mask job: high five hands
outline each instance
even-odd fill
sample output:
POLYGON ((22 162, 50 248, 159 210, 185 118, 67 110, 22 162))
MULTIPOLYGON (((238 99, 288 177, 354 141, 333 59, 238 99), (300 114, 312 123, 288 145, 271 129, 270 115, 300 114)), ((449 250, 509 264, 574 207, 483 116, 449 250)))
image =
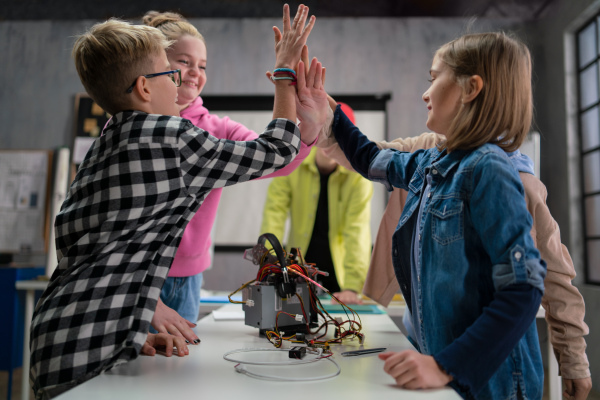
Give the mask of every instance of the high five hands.
POLYGON ((298 73, 296 110, 297 116, 301 123, 301 128, 302 138, 305 143, 312 144, 316 139, 327 119, 329 105, 327 98, 327 94, 324 89, 323 82, 325 74, 325 70, 317 59, 313 58, 310 64, 310 67, 306 76, 303 72, 305 63, 301 60, 298 65, 298 73))
POLYGON ((273 29, 275 37, 276 68, 294 68, 297 64, 300 58, 301 52, 314 25, 316 17, 312 16, 310 18, 308 24, 305 23, 308 15, 308 6, 300 5, 292 24, 290 22, 289 5, 285 4, 283 8, 283 34, 276 25, 273 29))
MULTIPOLYGON (((315 58, 308 64, 308 50, 305 44, 308 36, 314 25, 315 17, 312 15, 307 25, 305 26, 309 8, 301 4, 293 21, 290 25, 289 7, 286 3, 283 10, 283 34, 277 27, 273 27, 275 35, 276 68, 295 68, 297 75, 296 113, 301 125, 302 141, 307 144, 312 144, 316 139, 328 116, 328 102, 327 95, 324 89, 325 69, 319 61, 315 58)), ((267 71, 267 77, 271 79, 272 73, 267 71)))

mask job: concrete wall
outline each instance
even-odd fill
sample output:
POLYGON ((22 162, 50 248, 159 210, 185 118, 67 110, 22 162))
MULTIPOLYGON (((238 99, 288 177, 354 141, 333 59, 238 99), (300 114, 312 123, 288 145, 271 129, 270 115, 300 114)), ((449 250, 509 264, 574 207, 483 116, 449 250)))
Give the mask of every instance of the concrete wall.
MULTIPOLYGON (((464 19, 323 19, 318 20, 309 40, 311 55, 319 57, 328 70, 326 86, 331 94, 392 93, 392 99, 389 105, 389 124, 391 137, 413 136, 425 131, 426 108, 420 96, 427 88, 428 71, 433 53, 438 46, 464 32, 466 24, 464 19)), ((74 94, 83 91, 70 56, 74 36, 92 25, 94 21, 6 21, 0 23, 0 50, 3 60, 0 64, 0 148, 47 148, 72 144, 74 94)), ((272 94, 272 84, 264 76, 265 71, 273 68, 274 60, 272 26, 280 22, 274 19, 204 19, 192 21, 206 37, 208 48, 208 82, 204 90, 204 94, 272 94)), ((505 21, 479 20, 473 30, 485 30, 507 25, 505 21)))

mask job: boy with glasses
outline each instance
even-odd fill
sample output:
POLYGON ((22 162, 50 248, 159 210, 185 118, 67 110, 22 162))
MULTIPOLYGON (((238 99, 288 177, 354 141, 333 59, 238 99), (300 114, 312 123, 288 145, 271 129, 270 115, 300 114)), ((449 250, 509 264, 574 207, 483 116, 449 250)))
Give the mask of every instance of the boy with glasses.
MULTIPOLYGON (((160 291, 185 227, 211 189, 226 186, 260 177, 288 164, 297 154, 301 138, 296 123, 296 87, 284 79, 275 84, 274 119, 258 139, 246 143, 217 139, 178 116, 177 97, 178 72, 171 70, 165 51, 170 44, 156 28, 132 25, 118 20, 111 20, 96 25, 77 39, 73 51, 77 71, 87 92, 102 108, 113 115, 102 136, 94 144, 82 162, 55 223, 58 265, 35 310, 31 330, 31 364, 30 377, 37 399, 51 398, 119 364, 132 360, 140 354, 155 355, 157 346, 164 346, 166 355, 172 355, 176 346, 179 357, 189 353, 184 339, 167 334, 148 334, 160 291)), ((294 68, 314 23, 313 17, 305 27, 308 9, 302 6, 291 25, 287 5, 284 9, 284 28, 282 37, 276 47, 276 69, 294 68)), ((314 129, 305 129, 303 140, 314 140, 325 119, 326 94, 321 88, 307 87, 303 75, 297 85, 298 97, 315 103, 313 115, 314 129)), ((320 81, 322 74, 321 66, 316 64, 308 75, 320 81)))
MULTIPOLYGON (((142 77, 147 78, 151 78, 159 76, 166 75, 175 83, 176 87, 180 87, 181 85, 181 69, 176 69, 178 70, 174 70, 156 73, 144 75, 142 75, 142 77)), ((132 85, 126 90, 126 93, 132 93, 135 86, 137 82, 137 78, 132 85)))

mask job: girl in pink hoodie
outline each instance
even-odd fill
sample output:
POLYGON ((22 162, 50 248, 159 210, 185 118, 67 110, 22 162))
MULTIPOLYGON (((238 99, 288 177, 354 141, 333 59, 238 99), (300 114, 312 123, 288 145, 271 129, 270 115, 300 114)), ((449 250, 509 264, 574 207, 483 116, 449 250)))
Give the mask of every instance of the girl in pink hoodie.
MULTIPOLYGON (((206 74, 207 54, 204 38, 197 29, 180 15, 175 13, 159 13, 151 10, 144 16, 143 21, 146 25, 154 26, 163 32, 168 39, 175 42, 166 53, 172 69, 181 69, 182 84, 178 89, 178 103, 181 109, 180 115, 219 139, 229 139, 239 141, 254 140, 259 134, 226 117, 222 118, 211 114, 204 106, 200 94, 207 80, 206 74)), ((211 265, 211 232, 215 219, 222 189, 214 189, 209 193, 201 207, 186 227, 183 236, 160 297, 165 304, 175 310, 187 321, 183 321, 161 305, 165 315, 165 328, 172 334, 182 333, 186 338, 195 342, 197 338, 187 326, 195 326, 188 321, 196 321, 199 312, 200 288, 202 281, 202 272, 211 265), (185 332, 191 332, 191 337, 185 332)), ((292 172, 306 157, 310 152, 312 142, 309 147, 303 142, 299 154, 289 165, 266 177, 285 176, 292 172)), ((158 306, 156 313, 160 313, 158 306)))

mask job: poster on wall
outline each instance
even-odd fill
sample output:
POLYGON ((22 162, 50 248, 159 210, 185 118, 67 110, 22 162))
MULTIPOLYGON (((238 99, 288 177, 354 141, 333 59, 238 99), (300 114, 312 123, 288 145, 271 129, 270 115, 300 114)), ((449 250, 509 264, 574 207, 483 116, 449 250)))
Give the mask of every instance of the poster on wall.
POLYGON ((25 254, 41 254, 46 251, 49 221, 48 216, 48 189, 52 159, 52 151, 46 150, 0 150, 0 253, 25 254))
POLYGON ((104 126, 110 118, 110 114, 105 111, 85 93, 78 93, 75 98, 75 135, 73 147, 73 152, 72 163, 78 165, 82 162, 92 144, 100 135, 104 126))

